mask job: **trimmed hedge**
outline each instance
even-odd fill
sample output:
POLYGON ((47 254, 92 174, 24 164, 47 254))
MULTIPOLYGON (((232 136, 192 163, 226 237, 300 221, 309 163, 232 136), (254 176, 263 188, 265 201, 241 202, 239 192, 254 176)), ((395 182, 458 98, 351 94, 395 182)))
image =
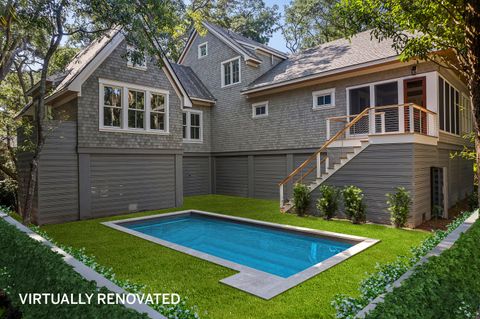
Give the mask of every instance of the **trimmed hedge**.
POLYGON ((37 305, 21 304, 19 294, 32 292, 39 293, 81 294, 90 293, 96 294, 98 292, 107 293, 111 292, 105 288, 97 289, 95 282, 86 280, 65 263, 59 254, 52 252, 49 248, 27 236, 15 227, 0 218, 0 290, 6 292, 12 306, 20 311, 23 318, 127 318, 131 319, 142 318, 148 318, 148 316, 127 308, 122 305, 99 305, 95 303, 87 305, 60 305, 46 304, 37 305))
POLYGON ((413 275, 403 282, 401 286, 385 296, 385 301, 377 306, 374 310, 367 314, 366 318, 373 319, 379 318, 383 319, 396 318, 450 318, 454 319, 475 318, 480 307, 480 223, 478 220, 466 233, 462 235, 451 249, 445 251, 438 257, 433 257, 426 263, 417 267, 413 275))

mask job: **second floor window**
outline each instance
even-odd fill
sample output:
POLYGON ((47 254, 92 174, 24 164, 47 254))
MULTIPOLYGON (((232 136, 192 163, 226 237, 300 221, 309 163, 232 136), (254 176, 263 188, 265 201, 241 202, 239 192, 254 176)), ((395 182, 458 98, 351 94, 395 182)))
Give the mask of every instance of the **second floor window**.
POLYGON ((129 131, 134 132, 168 133, 168 92, 160 89, 146 87, 114 81, 100 79, 100 96, 101 98, 99 112, 100 119, 99 124, 101 130, 129 131))
POLYGON ((252 117, 255 118, 264 117, 268 116, 268 102, 260 102, 258 103, 252 104, 252 117))
POLYGON ((198 47, 198 58, 200 58, 204 57, 208 55, 208 43, 206 42, 201 44, 198 47))
POLYGON ((315 109, 319 109, 333 107, 335 106, 335 89, 326 89, 328 90, 316 91, 312 93, 313 97, 313 108, 315 109))
POLYGON ((191 142, 201 142, 203 139, 203 131, 202 124, 203 126, 202 112, 195 110, 189 110, 183 112, 183 137, 184 141, 191 142))
POLYGON ((239 57, 223 62, 222 63, 222 87, 227 86, 241 82, 240 65, 240 57, 239 57))

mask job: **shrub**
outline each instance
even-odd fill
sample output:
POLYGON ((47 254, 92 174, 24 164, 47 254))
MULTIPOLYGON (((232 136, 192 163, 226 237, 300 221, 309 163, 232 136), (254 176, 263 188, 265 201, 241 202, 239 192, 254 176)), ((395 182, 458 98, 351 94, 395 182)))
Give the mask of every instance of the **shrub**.
POLYGON ((475 186, 473 192, 468 195, 468 202, 469 210, 471 211, 475 210, 478 206, 478 193, 477 188, 479 186, 475 186))
POLYGON ((306 211, 307 208, 310 202, 310 192, 309 188, 305 185, 300 183, 296 183, 294 186, 293 193, 294 206, 298 215, 301 216, 305 215, 306 211))
POLYGON ((385 296, 385 301, 377 306, 373 311, 367 314, 366 318, 455 318, 461 319, 466 318, 477 318, 480 302, 480 251, 477 246, 480 239, 480 222, 477 221, 467 232, 462 235, 452 248, 443 252, 439 257, 433 257, 426 263, 418 266, 412 276, 403 282, 401 286, 385 296))
POLYGON ((321 185, 320 190, 321 197, 317 200, 317 204, 316 206, 320 213, 320 215, 324 217, 324 219, 329 220, 335 215, 338 209, 338 202, 340 193, 339 189, 333 186, 325 185, 321 185))
POLYGON ((363 198, 364 196, 362 190, 355 186, 351 185, 347 186, 343 189, 343 194, 345 210, 345 213, 350 220, 355 224, 358 224, 366 221, 366 208, 363 202, 363 198))
POLYGON ((410 193, 403 187, 397 187, 396 192, 392 194, 390 193, 386 194, 387 198, 388 198, 387 203, 389 205, 388 209, 390 213, 391 221, 394 226, 398 228, 403 227, 406 225, 409 216, 410 210, 410 206, 412 202, 410 197, 410 193))
POLYGON ((412 253, 411 257, 400 256, 392 262, 381 265, 377 264, 374 272, 368 275, 360 284, 359 290, 360 294, 356 297, 352 297, 341 294, 335 296, 331 304, 336 310, 336 318, 349 319, 356 318, 357 313, 371 302, 375 298, 385 292, 388 288, 392 286, 393 282, 402 276, 406 271, 412 267, 424 256, 441 242, 444 238, 461 224, 469 217, 471 213, 465 213, 449 224, 446 231, 438 230, 434 232, 419 245, 411 248, 412 253))
POLYGON ((73 295, 88 293, 97 294, 98 292, 109 293, 106 288, 97 289, 95 282, 86 280, 65 263, 60 255, 52 251, 44 245, 32 239, 0 218, 0 269, 4 269, 0 278, 0 287, 6 288, 11 305, 19 310, 22 314, 22 318, 149 318, 144 314, 140 314, 132 309, 128 309, 121 305, 104 305, 94 303, 85 305, 21 304, 19 294, 29 292, 46 293, 75 294, 73 295))

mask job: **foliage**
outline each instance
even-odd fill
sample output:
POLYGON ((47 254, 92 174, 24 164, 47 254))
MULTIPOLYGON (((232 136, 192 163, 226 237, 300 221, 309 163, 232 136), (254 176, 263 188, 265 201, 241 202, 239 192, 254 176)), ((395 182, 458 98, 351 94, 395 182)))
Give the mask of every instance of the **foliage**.
POLYGON ((474 188, 473 192, 468 195, 468 202, 469 210, 474 210, 478 208, 478 187, 477 184, 474 188))
POLYGON ((480 239, 480 223, 478 220, 467 232, 462 235, 451 249, 445 251, 438 257, 433 257, 426 263, 418 266, 412 276, 403 282, 401 286, 385 296, 385 301, 377 306, 366 318, 428 318, 476 318, 480 307, 480 251, 477 246, 480 239))
POLYGON ((309 187, 304 184, 300 183, 296 183, 294 186, 293 191, 293 200, 295 208, 296 211, 299 216, 303 216, 306 214, 306 210, 310 202, 310 196, 311 198, 309 187))
POLYGON ((292 52, 296 52, 317 46, 323 43, 331 41, 340 38, 344 35, 344 30, 345 26, 339 23, 340 21, 337 16, 336 6, 340 0, 293 0, 289 5, 285 6, 285 10, 284 23, 282 27, 282 33, 286 41, 287 48, 292 52))
POLYGON ((326 185, 321 185, 319 189, 321 195, 317 201, 317 209, 319 210, 320 214, 324 219, 329 220, 335 215, 338 209, 339 204, 340 190, 334 186, 326 185))
POLYGON ((65 68, 70 62, 73 58, 80 50, 79 48, 67 46, 62 46, 57 49, 53 55, 50 63, 49 70, 49 75, 57 74, 58 73, 62 73, 66 71, 65 68))
POLYGON ((391 219, 392 224, 397 228, 406 226, 407 221, 409 216, 410 210, 410 205, 413 203, 410 197, 410 193, 403 187, 397 187, 396 192, 392 194, 390 193, 386 194, 387 198, 387 204, 389 205, 388 209, 390 213, 391 219))
POLYGON ((264 0, 219 0, 209 1, 205 4, 204 0, 198 0, 192 2, 192 7, 197 7, 200 12, 205 16, 205 19, 260 43, 267 44, 273 33, 276 29, 276 25, 280 18, 277 5, 267 6, 264 0))
POLYGON ((345 187, 342 192, 344 201, 344 207, 346 216, 355 224, 362 223, 366 221, 366 207, 363 201, 364 195, 361 189, 355 186, 351 185, 345 187))
MULTIPOLYGON (((131 293, 141 294, 148 291, 147 287, 144 285, 132 282, 128 280, 122 280, 117 278, 112 268, 101 265, 96 261, 96 258, 86 253, 84 248, 78 249, 56 243, 47 233, 37 226, 31 226, 32 230, 62 249, 87 266, 91 268, 122 288, 131 293)), ((153 308, 168 318, 177 319, 198 319, 199 317, 195 309, 191 309, 186 305, 186 301, 184 298, 178 305, 148 304, 153 308)))
POLYGON ((97 289, 95 283, 84 279, 63 261, 62 257, 40 243, 30 238, 0 218, 0 267, 4 272, 0 278, 0 290, 6 290, 13 306, 21 311, 23 318, 105 318, 109 317, 116 318, 147 318, 147 316, 126 308, 121 305, 103 305, 99 304, 83 305, 66 305, 42 304, 21 304, 19 294, 27 292, 64 293, 71 294, 90 293, 95 294, 99 292, 108 293, 106 288, 97 289))
POLYGON ((378 296, 384 293, 391 287, 393 283, 412 267, 424 256, 435 247, 450 233, 465 221, 471 214, 470 212, 463 214, 453 221, 448 227, 446 231, 437 230, 424 240, 420 245, 411 247, 411 257, 399 256, 393 261, 382 265, 377 263, 375 272, 368 275, 360 284, 359 290, 360 294, 357 298, 339 294, 331 301, 337 312, 336 317, 344 319, 353 319, 359 311, 365 307, 374 299, 378 296))

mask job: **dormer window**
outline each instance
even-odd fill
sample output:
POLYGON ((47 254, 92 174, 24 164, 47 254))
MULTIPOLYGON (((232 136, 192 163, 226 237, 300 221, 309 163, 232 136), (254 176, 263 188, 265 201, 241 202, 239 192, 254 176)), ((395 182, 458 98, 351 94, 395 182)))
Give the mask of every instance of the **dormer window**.
POLYGON ((224 87, 238 83, 242 82, 241 81, 240 61, 240 57, 235 57, 237 58, 232 59, 222 62, 221 71, 222 83, 222 87, 224 87))
POLYGON ((133 68, 142 70, 146 70, 147 68, 146 57, 144 53, 137 50, 135 47, 128 45, 127 48, 127 66, 133 68))
POLYGON ((208 54, 208 43, 206 42, 201 44, 198 47, 198 57, 199 59, 207 56, 208 54))

